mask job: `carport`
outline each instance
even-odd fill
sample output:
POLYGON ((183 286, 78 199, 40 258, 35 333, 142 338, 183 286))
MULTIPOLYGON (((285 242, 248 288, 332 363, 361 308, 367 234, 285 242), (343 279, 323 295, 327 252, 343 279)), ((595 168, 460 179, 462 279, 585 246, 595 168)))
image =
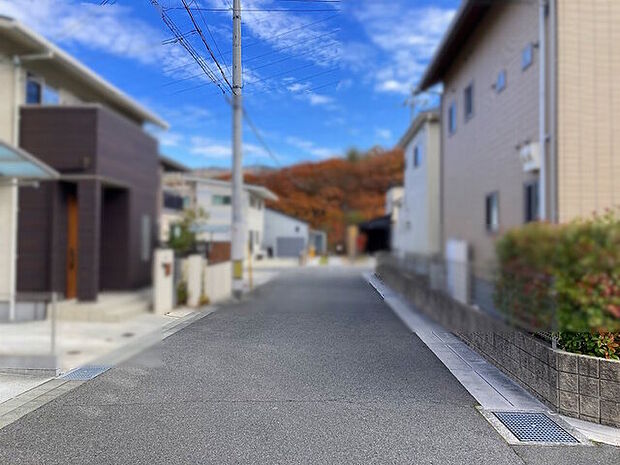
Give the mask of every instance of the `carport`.
POLYGON ((14 321, 16 317, 15 311, 16 297, 16 270, 18 234, 18 198, 20 186, 37 187, 40 180, 58 179, 59 174, 54 170, 29 153, 21 149, 0 141, 0 320, 14 321))

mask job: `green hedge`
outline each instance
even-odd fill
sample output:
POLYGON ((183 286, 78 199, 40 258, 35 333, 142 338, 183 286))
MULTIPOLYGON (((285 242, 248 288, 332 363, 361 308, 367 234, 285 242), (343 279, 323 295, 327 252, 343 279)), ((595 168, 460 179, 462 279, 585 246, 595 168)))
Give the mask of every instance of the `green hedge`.
POLYGON ((602 355, 600 351, 588 349, 599 343, 612 348, 606 356, 614 358, 614 348, 620 340, 620 215, 610 211, 604 215, 560 225, 553 225, 546 223, 533 223, 510 231, 499 240, 496 246, 500 269, 496 287, 495 302, 498 309, 514 321, 535 331, 556 331, 561 333, 560 341, 566 341, 564 347, 576 352, 602 355))

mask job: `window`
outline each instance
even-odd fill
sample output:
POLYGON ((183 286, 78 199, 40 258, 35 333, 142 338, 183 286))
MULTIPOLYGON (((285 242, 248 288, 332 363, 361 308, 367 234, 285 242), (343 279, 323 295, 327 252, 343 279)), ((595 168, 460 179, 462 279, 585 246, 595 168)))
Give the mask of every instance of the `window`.
POLYGON ((506 85, 506 72, 507 71, 503 70, 498 73, 495 85, 495 91, 499 93, 505 89, 506 85))
POLYGON ((489 232, 497 232, 499 228, 499 210, 498 193, 494 192, 486 196, 485 203, 485 214, 486 230, 489 232))
POLYGON ((184 198, 176 194, 168 192, 163 192, 163 202, 164 208, 172 210, 184 210, 184 198))
POLYGON ((526 223, 536 221, 539 219, 539 185, 537 181, 533 181, 525 184, 524 189, 524 201, 525 217, 524 219, 526 223))
POLYGON ((473 93, 473 84, 470 84, 465 88, 464 93, 464 112, 465 120, 470 119, 473 115, 474 110, 473 93))
POLYGON ((141 257, 143 261, 148 262, 150 258, 151 250, 151 223, 149 215, 142 215, 142 244, 141 257))
POLYGON ((532 64, 533 60, 533 46, 530 42, 522 51, 521 60, 522 70, 525 70, 532 64))
POLYGON ((416 145, 414 148, 413 155, 413 167, 415 168, 419 167, 421 162, 420 157, 420 151, 419 146, 416 145))
POLYGON ((227 195, 213 195, 212 198, 212 204, 215 205, 230 205, 231 203, 231 196, 227 195))
POLYGON ((28 73, 26 85, 26 104, 40 104, 42 101, 42 83, 29 73, 28 73))
POLYGON ((456 106, 456 101, 453 101, 450 106, 449 108, 448 115, 448 121, 449 133, 453 135, 456 131, 457 125, 457 119, 456 115, 457 111, 456 106))

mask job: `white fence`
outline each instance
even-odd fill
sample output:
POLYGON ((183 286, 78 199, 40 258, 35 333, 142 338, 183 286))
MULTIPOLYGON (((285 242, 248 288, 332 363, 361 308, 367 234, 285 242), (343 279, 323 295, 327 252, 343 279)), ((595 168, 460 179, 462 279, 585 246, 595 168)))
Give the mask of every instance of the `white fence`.
POLYGON ((230 261, 217 264, 205 266, 203 274, 203 291, 211 303, 215 303, 226 299, 231 296, 232 288, 232 263, 230 261))
POLYGON ((164 314, 172 310, 175 301, 174 296, 178 297, 179 287, 184 286, 187 301, 181 304, 191 307, 197 307, 222 301, 230 297, 232 290, 232 263, 228 261, 211 265, 200 255, 192 255, 187 258, 182 259, 178 269, 180 273, 174 279, 174 258, 171 250, 159 250, 155 252, 154 269, 154 308, 157 313, 164 314))

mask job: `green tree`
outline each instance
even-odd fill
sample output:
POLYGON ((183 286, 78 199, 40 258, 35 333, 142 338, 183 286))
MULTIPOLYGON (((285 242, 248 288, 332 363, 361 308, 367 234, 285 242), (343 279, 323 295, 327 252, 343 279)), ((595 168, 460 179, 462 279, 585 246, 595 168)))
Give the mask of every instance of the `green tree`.
POLYGON ((188 209, 184 210, 182 219, 178 222, 171 225, 171 229, 168 243, 169 247, 178 253, 183 254, 190 252, 195 248, 196 240, 196 236, 195 229, 201 225, 207 223, 208 215, 201 207, 196 209, 188 209))

